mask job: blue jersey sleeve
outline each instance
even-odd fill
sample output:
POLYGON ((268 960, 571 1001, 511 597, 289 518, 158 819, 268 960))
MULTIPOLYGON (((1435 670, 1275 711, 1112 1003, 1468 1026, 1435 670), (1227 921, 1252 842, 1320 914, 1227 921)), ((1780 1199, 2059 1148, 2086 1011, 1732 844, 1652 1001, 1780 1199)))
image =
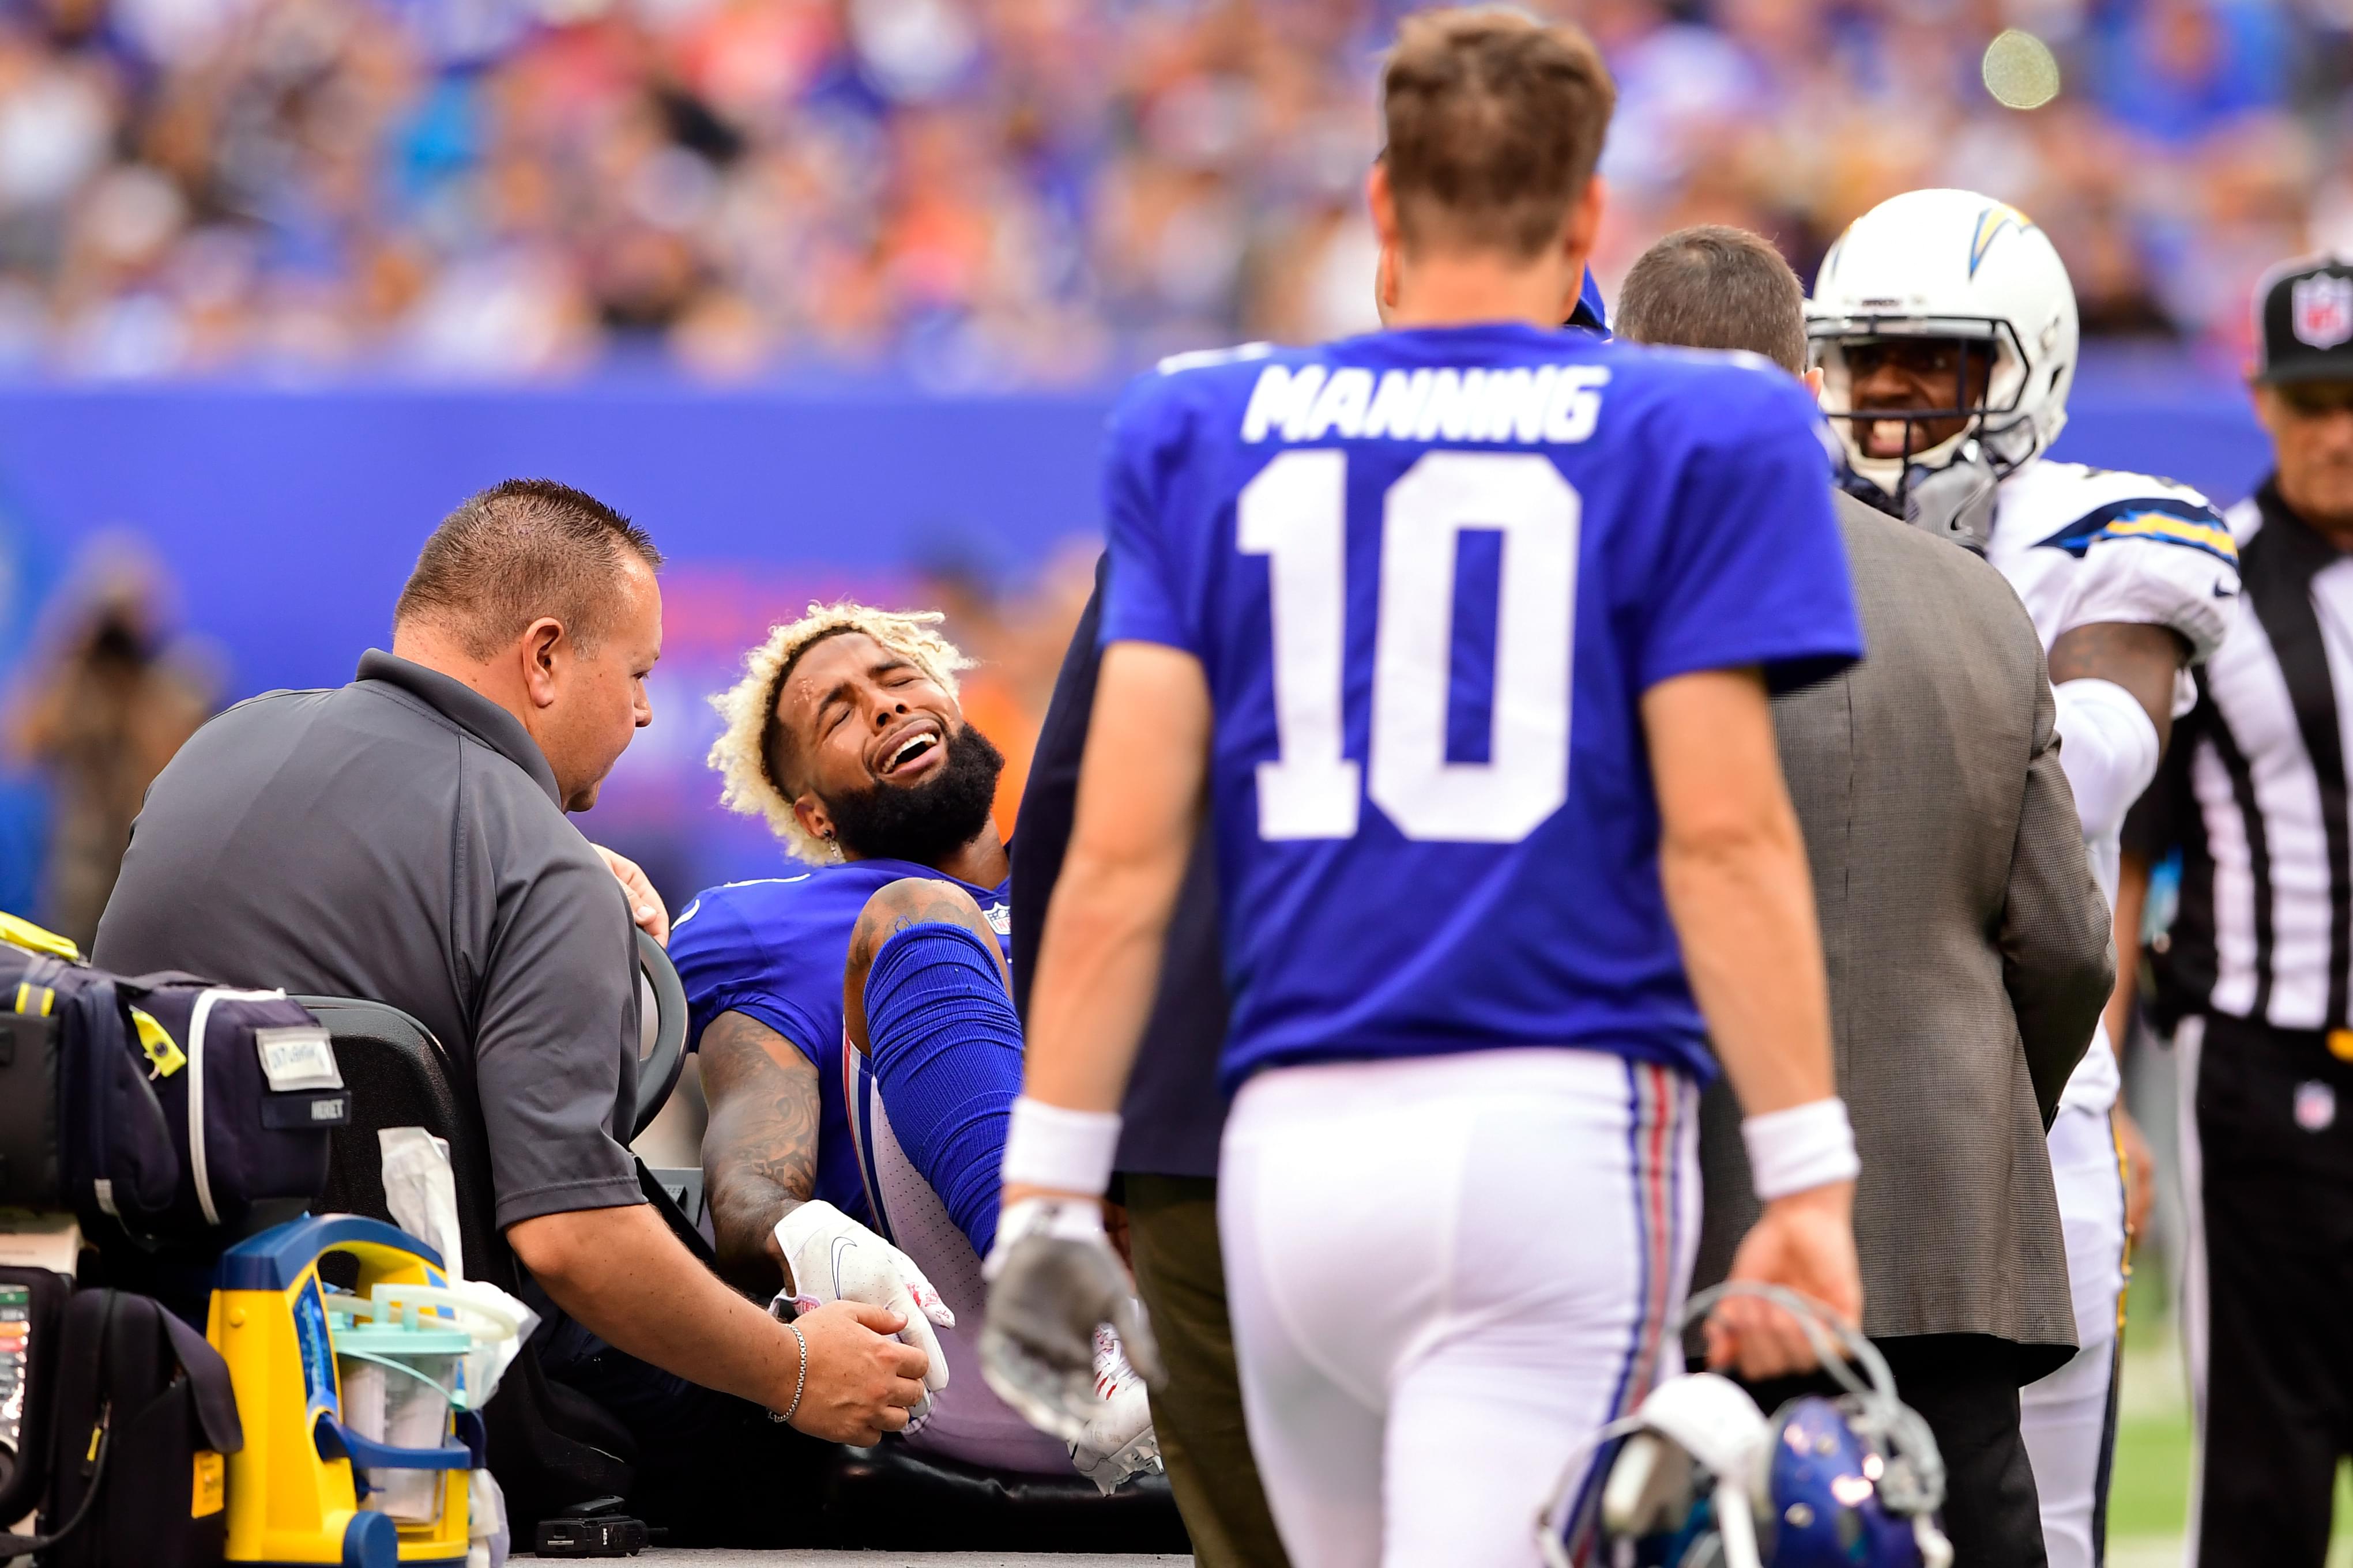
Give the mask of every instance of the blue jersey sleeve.
POLYGON ((1643 690, 1674 677, 1704 670, 1762 666, 1777 690, 1822 678, 1862 657, 1863 642, 1832 503, 1827 458, 1802 393, 1777 373, 1725 365, 1716 374, 1726 381, 1709 400, 1719 410, 1689 436, 1647 582, 1650 603, 1636 668, 1643 690))
POLYGON ((826 1038, 828 1029, 802 999, 786 994, 771 981, 757 941, 740 911, 712 894, 705 894, 674 929, 669 953, 679 973, 690 1006, 689 1049, 696 1049, 710 1023, 723 1012, 741 1012, 782 1035, 815 1064, 820 1066, 819 1052, 839 1047, 839 1038, 826 1038))
POLYGON ((1107 445, 1104 498, 1108 561, 1098 646, 1122 641, 1153 641, 1200 654, 1179 586, 1181 578, 1163 510, 1161 450, 1178 415, 1168 394, 1169 374, 1153 373, 1138 380, 1125 395, 1112 416, 1107 445))

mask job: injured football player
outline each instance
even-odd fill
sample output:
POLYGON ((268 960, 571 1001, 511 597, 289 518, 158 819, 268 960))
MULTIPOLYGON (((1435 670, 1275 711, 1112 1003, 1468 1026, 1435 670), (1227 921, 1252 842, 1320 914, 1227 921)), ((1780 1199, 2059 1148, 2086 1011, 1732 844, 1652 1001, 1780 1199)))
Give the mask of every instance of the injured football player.
POLYGON ((1003 756, 961 713, 955 675, 970 663, 935 630, 938 615, 899 615, 848 604, 815 607, 749 653, 742 680, 716 700, 726 727, 710 753, 732 809, 763 816, 798 862, 780 876, 730 883, 700 894, 676 920, 670 951, 685 984, 711 1115, 702 1151, 721 1273, 786 1313, 843 1297, 897 1308, 932 1362, 926 1397, 902 1438, 910 1448, 999 1470, 1039 1475, 1084 1473, 1106 1492, 1157 1458, 1144 1387, 1107 1332, 1097 1347, 1101 1415, 1072 1446, 1040 1435, 997 1399, 979 1374, 965 1336, 977 1331, 984 1297, 980 1262, 995 1241, 1004 1132, 1021 1075, 1022 1036, 1008 987, 1008 863, 990 811, 1003 756))

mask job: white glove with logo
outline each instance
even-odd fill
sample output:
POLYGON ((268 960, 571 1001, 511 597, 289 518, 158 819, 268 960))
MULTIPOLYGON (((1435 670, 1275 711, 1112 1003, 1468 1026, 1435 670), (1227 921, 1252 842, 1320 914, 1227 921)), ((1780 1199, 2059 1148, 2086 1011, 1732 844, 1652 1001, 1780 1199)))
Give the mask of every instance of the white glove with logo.
POLYGON ((803 1312, 837 1300, 849 1300, 897 1311, 908 1325, 896 1337, 923 1351, 927 1358, 924 1401, 911 1413, 910 1431, 928 1415, 934 1399, 949 1383, 949 1368, 933 1327, 954 1328, 955 1317, 929 1280, 907 1255, 830 1204, 814 1200, 798 1205, 776 1225, 774 1233, 793 1283, 771 1303, 771 1313, 783 1317, 786 1303, 803 1312))
POLYGON ((1084 1424, 1081 1436, 1068 1444, 1074 1467, 1107 1495, 1141 1470, 1163 1468, 1144 1382, 1127 1360, 1116 1333, 1106 1324, 1097 1326, 1094 1335, 1095 1389, 1103 1403, 1084 1424))

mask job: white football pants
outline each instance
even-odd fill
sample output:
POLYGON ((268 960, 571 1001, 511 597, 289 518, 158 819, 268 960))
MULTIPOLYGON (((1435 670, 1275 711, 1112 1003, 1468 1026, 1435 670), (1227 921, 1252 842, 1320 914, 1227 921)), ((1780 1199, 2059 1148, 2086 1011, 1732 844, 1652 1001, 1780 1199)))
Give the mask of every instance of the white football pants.
POLYGON ((2091 1568, 2101 1560, 2108 1462, 2112 1446, 2114 1374, 2125 1279, 2125 1201, 2118 1145, 2108 1113, 2063 1105, 2047 1138, 2064 1236, 2079 1346, 2076 1356, 2048 1376, 2021 1390, 2021 1424, 2036 1484, 2049 1568, 2091 1568))
POLYGON ((1630 1409, 1680 1358, 1671 1322, 1682 1306, 1697 1232, 1696 1088, 1679 1072, 1588 1050, 1516 1049, 1271 1069, 1251 1079, 1236 1100, 1224 1134, 1219 1205, 1232 1323, 1248 1431, 1277 1527, 1295 1568, 1533 1568, 1538 1514, 1595 1431, 1630 1409))
POLYGON ((987 1289, 981 1279, 981 1260, 933 1188, 901 1147, 890 1125, 878 1086, 860 1056, 844 1043, 849 1117, 878 1232, 908 1255, 931 1281, 957 1319, 955 1328, 934 1330, 951 1374, 920 1428, 909 1432, 902 1440, 911 1451, 940 1456, 992 1469, 1064 1478, 1074 1474, 1069 1451, 1060 1440, 1034 1429, 993 1393, 981 1374, 976 1346, 986 1310, 987 1289))

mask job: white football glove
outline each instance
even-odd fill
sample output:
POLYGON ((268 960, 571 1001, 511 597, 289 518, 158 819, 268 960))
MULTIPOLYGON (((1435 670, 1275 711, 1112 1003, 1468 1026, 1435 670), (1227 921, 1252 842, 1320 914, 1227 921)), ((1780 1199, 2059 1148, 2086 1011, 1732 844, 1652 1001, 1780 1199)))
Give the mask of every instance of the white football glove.
POLYGON ((1107 1325, 1098 1325, 1094 1337, 1095 1389, 1102 1401, 1078 1439, 1068 1444, 1074 1467, 1107 1495, 1143 1469, 1163 1469, 1145 1384, 1124 1355, 1118 1335, 1107 1325))
POLYGON ((783 1317, 786 1302, 803 1312, 837 1300, 849 1300, 897 1311, 908 1325, 896 1337, 926 1353, 925 1400, 911 1413, 910 1430, 929 1414, 933 1400, 949 1383, 949 1368, 933 1327, 954 1328, 955 1315, 928 1279, 907 1255, 830 1204, 810 1200, 789 1212, 773 1229, 793 1284, 772 1302, 771 1312, 783 1317))
POLYGON ((997 1395, 1036 1428, 1075 1446, 1101 1412, 1094 1356, 1096 1329, 1107 1321, 1117 1331, 1127 1355, 1148 1382, 1161 1379, 1160 1356, 1124 1267, 1104 1233, 1098 1201, 1033 1196, 1005 1210, 984 1273, 991 1287, 979 1346, 983 1376, 997 1395))

